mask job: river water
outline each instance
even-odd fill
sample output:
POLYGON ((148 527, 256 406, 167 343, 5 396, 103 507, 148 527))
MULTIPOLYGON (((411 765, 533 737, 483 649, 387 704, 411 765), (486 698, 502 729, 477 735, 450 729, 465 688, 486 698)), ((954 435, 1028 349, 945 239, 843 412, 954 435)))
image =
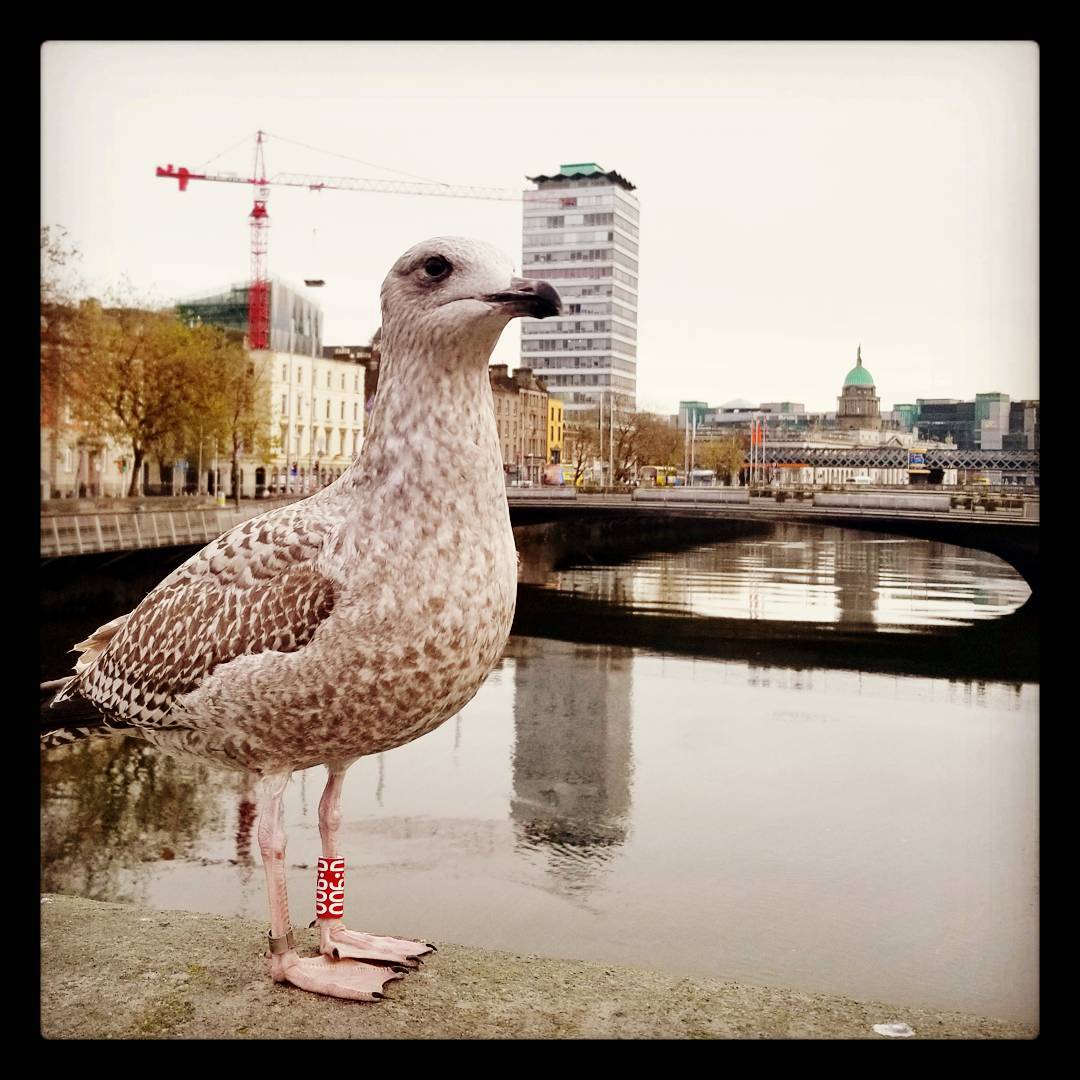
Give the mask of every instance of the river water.
MULTIPOLYGON (((919 673, 920 654, 901 647, 912 639, 947 643, 1009 619, 1030 595, 1024 581, 999 558, 942 544, 811 526, 770 526, 749 536, 615 559, 523 559, 525 607, 555 611, 562 600, 657 621, 652 647, 575 640, 574 625, 542 626, 536 636, 515 635, 487 684, 458 716, 424 739, 354 765, 345 786, 342 846, 349 859, 347 921, 357 928, 529 953, 609 962, 1037 1022, 1037 790, 1039 690, 1034 675, 1003 680, 919 673), (823 646, 817 663, 792 662, 785 643, 822 634, 831 625, 850 631, 841 652, 823 646), (693 628, 725 627, 711 656, 663 639, 674 618, 693 628), (852 641, 905 660, 865 671, 852 641), (723 642, 752 635, 754 624, 779 630, 757 637, 751 658, 723 642)), ((242 779, 119 738, 53 751, 43 758, 43 890, 165 907, 266 919, 263 877, 253 836, 254 805, 242 779)), ((310 922, 318 845, 317 806, 325 772, 297 773, 286 794, 289 882, 294 922, 310 922)), ((67 581, 46 598, 67 643, 81 620, 94 627, 126 609, 113 589, 93 595, 67 581)), ((169 566, 156 566, 124 588, 145 591, 169 566)))

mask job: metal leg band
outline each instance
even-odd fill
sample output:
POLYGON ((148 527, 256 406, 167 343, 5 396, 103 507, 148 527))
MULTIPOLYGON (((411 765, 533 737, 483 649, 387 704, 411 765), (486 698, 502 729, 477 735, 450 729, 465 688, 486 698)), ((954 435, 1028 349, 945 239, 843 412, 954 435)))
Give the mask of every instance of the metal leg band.
POLYGON ((276 955, 291 951, 295 948, 294 932, 291 928, 285 935, 276 938, 272 935, 272 931, 268 931, 268 937, 269 947, 271 955, 276 955))

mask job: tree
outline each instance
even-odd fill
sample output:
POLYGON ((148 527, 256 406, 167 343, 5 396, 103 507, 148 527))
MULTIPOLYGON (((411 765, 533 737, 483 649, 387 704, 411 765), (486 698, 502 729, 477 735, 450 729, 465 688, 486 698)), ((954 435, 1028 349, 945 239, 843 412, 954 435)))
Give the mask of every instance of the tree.
POLYGON ((63 226, 43 226, 40 231, 40 249, 41 269, 40 286, 43 315, 47 308, 70 307, 74 298, 82 291, 83 285, 74 267, 82 256, 63 226))
POLYGON ((603 416, 603 432, 600 431, 600 411, 595 409, 566 420, 564 462, 575 467, 574 482, 578 482, 597 458, 602 458, 605 467, 613 465, 612 483, 626 483, 633 477, 640 466, 650 464, 662 465, 677 464, 680 445, 680 433, 662 416, 648 412, 616 411, 613 420, 605 408, 603 416))
POLYGON ((638 466, 651 465, 682 465, 682 439, 677 428, 662 415, 643 411, 635 414, 636 436, 636 457, 638 466))
POLYGON ((577 486, 584 478, 587 470, 599 455, 599 445, 598 434, 599 414, 598 410, 591 410, 572 417, 567 416, 564 422, 564 463, 571 465, 574 469, 572 483, 577 486))
POLYGON ((83 287, 75 268, 81 256, 65 229, 59 226, 44 226, 40 232, 40 421, 42 431, 49 431, 49 445, 43 456, 43 480, 47 480, 51 489, 56 487, 56 470, 60 448, 60 434, 65 401, 65 368, 75 336, 73 328, 77 312, 76 297, 83 287))
POLYGON ((716 471, 718 480, 729 486, 733 477, 738 475, 744 465, 746 452, 742 439, 736 436, 704 439, 697 444, 695 456, 698 467, 716 471))
POLYGON ((201 339, 198 360, 202 370, 195 383, 194 408, 185 418, 186 444, 192 446, 198 430, 198 438, 210 437, 227 447, 230 455, 233 496, 238 506, 240 497, 240 459, 244 454, 266 458, 275 446, 270 421, 270 357, 268 353, 250 354, 244 346, 241 334, 209 326, 196 327, 201 339))
POLYGON ((96 299, 80 303, 69 361, 65 366, 64 382, 72 414, 90 436, 108 437, 131 445, 132 467, 128 496, 139 492, 143 462, 148 455, 163 456, 174 451, 184 432, 190 430, 193 416, 216 398, 214 387, 225 379, 215 373, 213 360, 218 348, 216 328, 186 326, 170 311, 156 311, 126 303, 106 308, 96 299))
POLYGON ((648 412, 616 412, 613 421, 609 420, 605 434, 610 441, 607 455, 614 470, 612 484, 628 483, 641 465, 663 465, 676 464, 680 441, 678 432, 664 417, 648 412))
POLYGON ((607 456, 612 472, 609 477, 609 482, 613 484, 624 483, 629 480, 631 471, 636 463, 637 444, 639 432, 636 412, 616 412, 613 417, 607 417, 606 432, 607 456))

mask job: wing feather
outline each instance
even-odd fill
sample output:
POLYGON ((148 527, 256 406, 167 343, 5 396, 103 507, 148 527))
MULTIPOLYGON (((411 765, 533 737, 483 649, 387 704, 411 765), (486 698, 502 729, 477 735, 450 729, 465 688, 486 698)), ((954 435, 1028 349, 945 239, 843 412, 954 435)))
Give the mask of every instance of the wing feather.
POLYGON ((304 501, 244 522, 218 537, 161 582, 129 615, 111 621, 77 646, 82 651, 74 679, 62 695, 78 694, 92 702, 114 723, 137 727, 165 727, 176 700, 196 688, 216 667, 240 656, 271 652, 291 652, 303 648, 333 609, 338 586, 316 567, 316 558, 338 520, 331 507, 304 501))

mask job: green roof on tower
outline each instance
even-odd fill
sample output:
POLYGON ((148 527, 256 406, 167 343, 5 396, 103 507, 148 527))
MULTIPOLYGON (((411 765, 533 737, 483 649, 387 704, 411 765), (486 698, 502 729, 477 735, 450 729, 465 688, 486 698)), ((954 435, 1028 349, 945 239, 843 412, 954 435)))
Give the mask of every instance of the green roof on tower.
POLYGON ((849 371, 844 381, 844 386, 854 385, 867 386, 874 386, 874 381, 872 376, 867 369, 862 366, 861 351, 861 344, 857 353, 857 365, 849 371))
POLYGON ((568 184, 572 185, 575 180, 579 181, 586 178, 604 178, 628 191, 634 191, 636 186, 616 172, 606 170, 595 163, 572 163, 561 165, 559 173, 548 175, 544 174, 526 177, 540 187, 550 184, 568 184))

